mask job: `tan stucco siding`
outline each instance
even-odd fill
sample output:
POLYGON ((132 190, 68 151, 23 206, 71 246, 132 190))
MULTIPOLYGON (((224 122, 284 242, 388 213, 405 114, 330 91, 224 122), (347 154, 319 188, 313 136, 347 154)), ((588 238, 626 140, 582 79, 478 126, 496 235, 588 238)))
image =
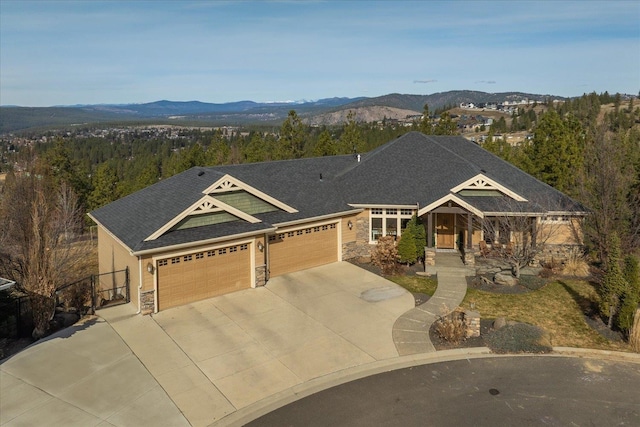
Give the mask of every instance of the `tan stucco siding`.
POLYGON ((351 242, 355 242, 357 237, 357 221, 358 217, 363 216, 368 217, 368 212, 364 211, 359 214, 346 216, 341 219, 342 241, 343 244, 351 242), (350 222, 352 226, 350 230, 349 226, 350 222))
POLYGON ((129 268, 131 300, 137 308, 138 302, 137 289, 140 283, 139 266, 137 257, 130 254, 129 250, 109 234, 102 226, 98 226, 98 257, 100 278, 99 281, 100 289, 106 289, 113 286, 113 277, 107 273, 122 270, 129 268))
POLYGON ((581 224, 581 220, 577 218, 573 218, 567 222, 541 222, 538 224, 539 230, 538 232, 541 238, 545 239, 545 243, 553 245, 581 245, 583 242, 583 236, 581 224))

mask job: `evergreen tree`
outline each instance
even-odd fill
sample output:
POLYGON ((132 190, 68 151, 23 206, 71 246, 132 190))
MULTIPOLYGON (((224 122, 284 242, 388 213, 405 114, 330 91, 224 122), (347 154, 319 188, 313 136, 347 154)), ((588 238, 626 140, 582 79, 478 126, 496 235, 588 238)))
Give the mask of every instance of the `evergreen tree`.
POLYGON ((617 320, 617 326, 623 331, 628 332, 632 327, 635 313, 640 303, 640 269, 638 259, 632 255, 627 255, 624 260, 624 264, 623 275, 627 285, 622 295, 620 310, 617 320))
POLYGON ((229 162, 230 154, 230 148, 228 142, 219 130, 217 130, 214 135, 206 151, 205 157, 206 165, 214 166, 227 164, 229 162))
POLYGON ((337 148, 336 144, 331 135, 329 131, 325 129, 318 137, 318 141, 314 149, 313 154, 317 157, 337 155, 337 148))
POLYGON ((245 146, 243 150, 244 158, 245 162, 252 163, 265 161, 267 156, 264 141, 261 134, 255 132, 251 137, 249 144, 245 146))
POLYGON ((452 120, 451 115, 447 112, 441 113, 440 119, 435 126, 433 130, 433 135, 458 135, 457 124, 452 120))
POLYGON ((619 311, 621 298, 627 286, 624 276, 620 267, 620 240, 617 234, 614 233, 610 238, 610 250, 607 259, 606 271, 600 288, 601 304, 601 313, 608 318, 608 327, 612 328, 614 318, 619 311))
POLYGON ((349 111, 347 117, 347 121, 344 126, 339 142, 339 150, 340 154, 356 154, 364 151, 364 141, 357 123, 355 119, 355 112, 349 111))
POLYGON ((407 227, 402 233, 397 248, 399 260, 401 263, 405 263, 409 265, 416 262, 417 258, 417 252, 413 227, 407 227))
POLYGON ((282 125, 280 131, 280 137, 278 141, 278 146, 275 154, 277 159, 294 159, 302 157, 304 150, 304 143, 306 135, 306 131, 305 127, 295 110, 290 110, 287 118, 282 125))
POLYGON ((422 118, 419 125, 419 131, 424 134, 427 135, 431 135, 433 132, 433 127, 431 121, 429 109, 428 104, 425 104, 424 106, 422 118))
POLYGON ((540 119, 535 131, 533 140, 527 147, 526 153, 531 162, 529 173, 560 191, 571 194, 575 191, 577 172, 581 170, 583 151, 583 144, 580 138, 582 134, 580 124, 574 120, 563 120, 555 110, 549 109, 540 119))
POLYGON ((89 196, 89 205, 91 209, 96 209, 109 203, 119 198, 120 196, 118 188, 119 179, 115 168, 109 163, 104 163, 99 165, 93 177, 92 182, 93 189, 89 196))
POLYGON ((411 228, 414 237, 416 252, 416 256, 418 260, 423 260, 425 255, 426 237, 426 230, 421 220, 420 220, 415 213, 407 224, 407 228, 411 228))
POLYGON ((89 174, 85 168, 81 167, 78 161, 74 159, 68 144, 61 138, 56 138, 52 146, 46 153, 44 157, 45 166, 49 169, 48 173, 53 180, 56 187, 59 187, 63 182, 70 186, 78 197, 80 204, 84 204, 90 191, 89 174))

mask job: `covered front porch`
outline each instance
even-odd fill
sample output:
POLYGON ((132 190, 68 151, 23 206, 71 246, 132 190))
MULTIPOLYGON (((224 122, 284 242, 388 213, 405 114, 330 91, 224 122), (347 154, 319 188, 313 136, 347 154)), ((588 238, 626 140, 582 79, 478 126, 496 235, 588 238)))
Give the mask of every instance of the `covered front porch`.
POLYGON ((475 255, 484 253, 487 248, 507 248, 513 244, 514 239, 519 241, 516 230, 520 230, 523 240, 535 239, 536 231, 536 218, 527 215, 519 216, 517 225, 512 221, 506 219, 508 215, 498 215, 492 216, 486 215, 472 206, 463 206, 451 201, 425 212, 420 212, 420 218, 425 227, 426 231, 425 265, 435 265, 435 253, 450 252, 459 253, 465 265, 471 265, 475 264, 475 255))
POLYGON ((473 213, 449 202, 449 205, 441 206, 426 213, 420 217, 425 227, 426 231, 425 265, 435 265, 436 252, 456 252, 460 253, 465 264, 473 264, 474 253, 483 237, 481 220, 473 213))

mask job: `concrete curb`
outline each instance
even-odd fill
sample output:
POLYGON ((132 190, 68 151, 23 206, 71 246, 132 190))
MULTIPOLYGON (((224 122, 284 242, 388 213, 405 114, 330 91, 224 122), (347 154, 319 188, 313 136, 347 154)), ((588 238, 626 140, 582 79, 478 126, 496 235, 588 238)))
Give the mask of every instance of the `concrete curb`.
POLYGON ((486 347, 476 347, 439 351, 432 353, 414 354, 386 360, 382 360, 332 373, 321 377, 316 378, 283 391, 234 412, 214 423, 210 426, 241 426, 283 406, 321 391, 356 380, 381 373, 422 365, 469 359, 511 357, 563 357, 588 358, 640 364, 640 354, 614 351, 565 347, 553 347, 553 353, 541 354, 528 353, 524 354, 496 354, 486 347))

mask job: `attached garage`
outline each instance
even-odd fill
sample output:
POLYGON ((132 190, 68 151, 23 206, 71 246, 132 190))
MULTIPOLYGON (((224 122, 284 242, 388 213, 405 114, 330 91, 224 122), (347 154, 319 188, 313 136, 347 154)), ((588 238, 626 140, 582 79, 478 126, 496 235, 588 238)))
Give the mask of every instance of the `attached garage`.
POLYGON ((271 277, 318 266, 338 261, 338 230, 337 223, 308 227, 280 233, 269 238, 269 272, 271 277))
POLYGON ((235 291, 251 287, 251 254, 250 245, 247 243, 165 258, 157 260, 158 311, 235 291))

